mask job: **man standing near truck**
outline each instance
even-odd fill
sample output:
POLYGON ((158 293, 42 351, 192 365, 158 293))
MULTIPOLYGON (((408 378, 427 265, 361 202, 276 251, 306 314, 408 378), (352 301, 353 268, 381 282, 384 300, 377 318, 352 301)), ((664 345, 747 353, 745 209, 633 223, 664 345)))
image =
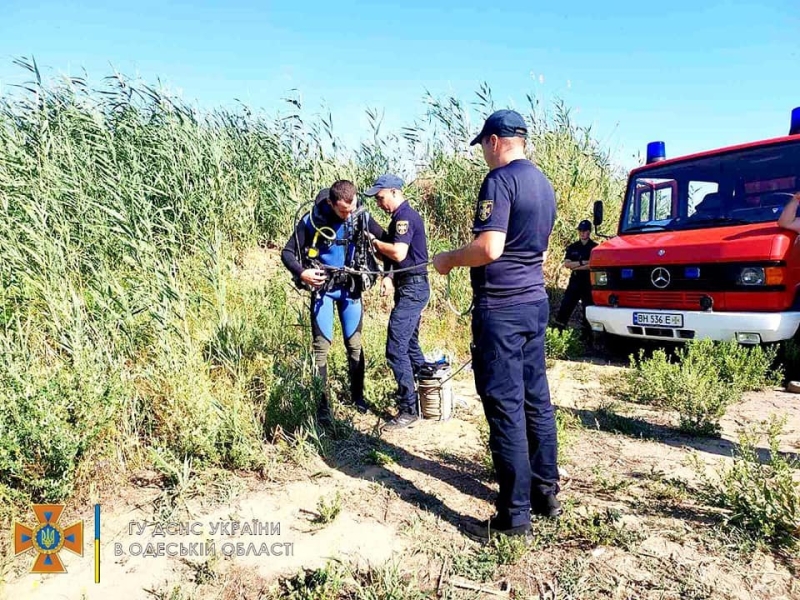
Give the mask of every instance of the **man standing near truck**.
POLYGON ((590 328, 585 316, 585 307, 593 304, 591 292, 591 285, 589 269, 589 261, 591 250, 598 245, 591 237, 592 224, 587 220, 583 220, 578 224, 579 239, 567 247, 563 266, 572 271, 569 282, 560 306, 555 325, 559 329, 565 329, 570 318, 579 301, 583 304, 584 313, 582 318, 583 332, 585 336, 589 334, 590 328))

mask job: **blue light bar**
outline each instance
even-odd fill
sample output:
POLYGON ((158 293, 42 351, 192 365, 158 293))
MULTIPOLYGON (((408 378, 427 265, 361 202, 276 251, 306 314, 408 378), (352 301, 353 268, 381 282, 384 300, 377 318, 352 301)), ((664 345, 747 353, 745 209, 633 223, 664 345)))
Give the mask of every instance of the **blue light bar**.
POLYGON ((665 160, 666 156, 665 149, 665 143, 662 141, 656 141, 648 143, 646 155, 647 155, 647 164, 660 161, 665 160))
POLYGON ((797 107, 792 110, 791 117, 790 130, 789 135, 795 135, 800 134, 800 107, 797 107))
POLYGON ((623 268, 621 271, 621 278, 624 279, 629 279, 633 278, 633 269, 629 268, 623 268))
POLYGON ((700 275, 700 267, 686 267, 684 271, 684 276, 688 279, 699 279, 700 275))

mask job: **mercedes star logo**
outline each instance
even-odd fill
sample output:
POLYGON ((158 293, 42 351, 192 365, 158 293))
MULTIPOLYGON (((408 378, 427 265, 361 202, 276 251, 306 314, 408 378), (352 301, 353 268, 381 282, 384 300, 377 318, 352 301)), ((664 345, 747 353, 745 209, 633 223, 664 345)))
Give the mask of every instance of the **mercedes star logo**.
POLYGON ((670 274, 668 270, 662 267, 656 267, 651 273, 651 281, 656 288, 663 289, 669 285, 671 278, 670 274))
POLYGON ((659 249, 657 253, 659 257, 660 256, 664 256, 665 252, 665 250, 663 249, 659 249))

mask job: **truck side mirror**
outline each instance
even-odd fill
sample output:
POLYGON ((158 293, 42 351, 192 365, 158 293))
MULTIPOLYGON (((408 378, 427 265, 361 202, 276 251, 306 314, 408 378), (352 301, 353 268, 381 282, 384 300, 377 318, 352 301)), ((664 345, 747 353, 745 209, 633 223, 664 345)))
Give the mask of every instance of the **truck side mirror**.
POLYGON ((593 207, 593 223, 596 228, 603 222, 603 200, 595 200, 593 207))

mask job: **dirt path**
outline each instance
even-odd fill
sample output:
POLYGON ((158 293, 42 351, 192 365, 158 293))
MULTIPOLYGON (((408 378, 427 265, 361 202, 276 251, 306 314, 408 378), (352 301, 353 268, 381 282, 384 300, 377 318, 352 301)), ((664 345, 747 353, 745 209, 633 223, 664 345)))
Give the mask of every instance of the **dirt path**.
MULTIPOLYGON (((67 575, 26 575, 32 557, 16 558, 10 583, 3 589, 4 598, 127 599, 163 597, 178 585, 206 598, 200 584, 213 585, 214 573, 241 568, 267 584, 301 569, 319 568, 332 558, 366 567, 394 561, 429 583, 442 571, 442 556, 474 553, 477 547, 457 533, 462 518, 489 516, 495 489, 481 436, 482 412, 468 373, 455 385, 460 404, 454 418, 445 422, 426 421, 411 430, 374 437, 375 415, 355 416, 354 427, 331 441, 328 456, 295 468, 286 482, 271 482, 249 478, 239 479, 228 500, 208 507, 201 496, 188 501, 191 521, 202 525, 187 535, 161 535, 151 526, 140 536, 136 530, 153 516, 152 503, 160 490, 137 487, 121 491, 113 498, 103 498, 102 583, 94 584, 91 513, 72 516, 85 518, 86 553, 82 558, 62 550, 67 575), (153 556, 144 556, 148 543, 199 543, 213 538, 218 558, 153 556), (226 535, 211 530, 212 524, 255 523, 272 528, 271 535, 226 535), (320 499, 338 505, 341 511, 328 523, 314 523, 320 499), (260 555, 222 556, 223 544, 242 544, 246 555, 251 542, 260 555), (133 543, 141 544, 142 555, 129 555, 133 543), (121 543, 125 556, 115 556, 115 545, 121 543)), ((664 416, 636 407, 614 407, 626 434, 608 432, 609 406, 601 381, 616 367, 562 361, 549 371, 554 401, 577 422, 564 441, 566 455, 562 496, 575 515, 616 514, 621 524, 637 534, 637 542, 618 545, 587 541, 579 534, 543 552, 530 552, 514 566, 503 567, 498 573, 516 589, 542 599, 556 587, 574 589, 574 597, 665 598, 799 598, 800 590, 789 569, 792 565, 759 551, 744 559, 708 534, 712 525, 707 514, 669 484, 676 479, 692 480, 694 473, 685 460, 693 450, 710 465, 726 460, 735 446, 738 426, 781 412, 788 416, 781 450, 800 452, 800 403, 797 396, 777 391, 752 394, 725 417, 721 439, 700 441, 670 434, 638 436, 636 426, 662 427, 664 416)))

